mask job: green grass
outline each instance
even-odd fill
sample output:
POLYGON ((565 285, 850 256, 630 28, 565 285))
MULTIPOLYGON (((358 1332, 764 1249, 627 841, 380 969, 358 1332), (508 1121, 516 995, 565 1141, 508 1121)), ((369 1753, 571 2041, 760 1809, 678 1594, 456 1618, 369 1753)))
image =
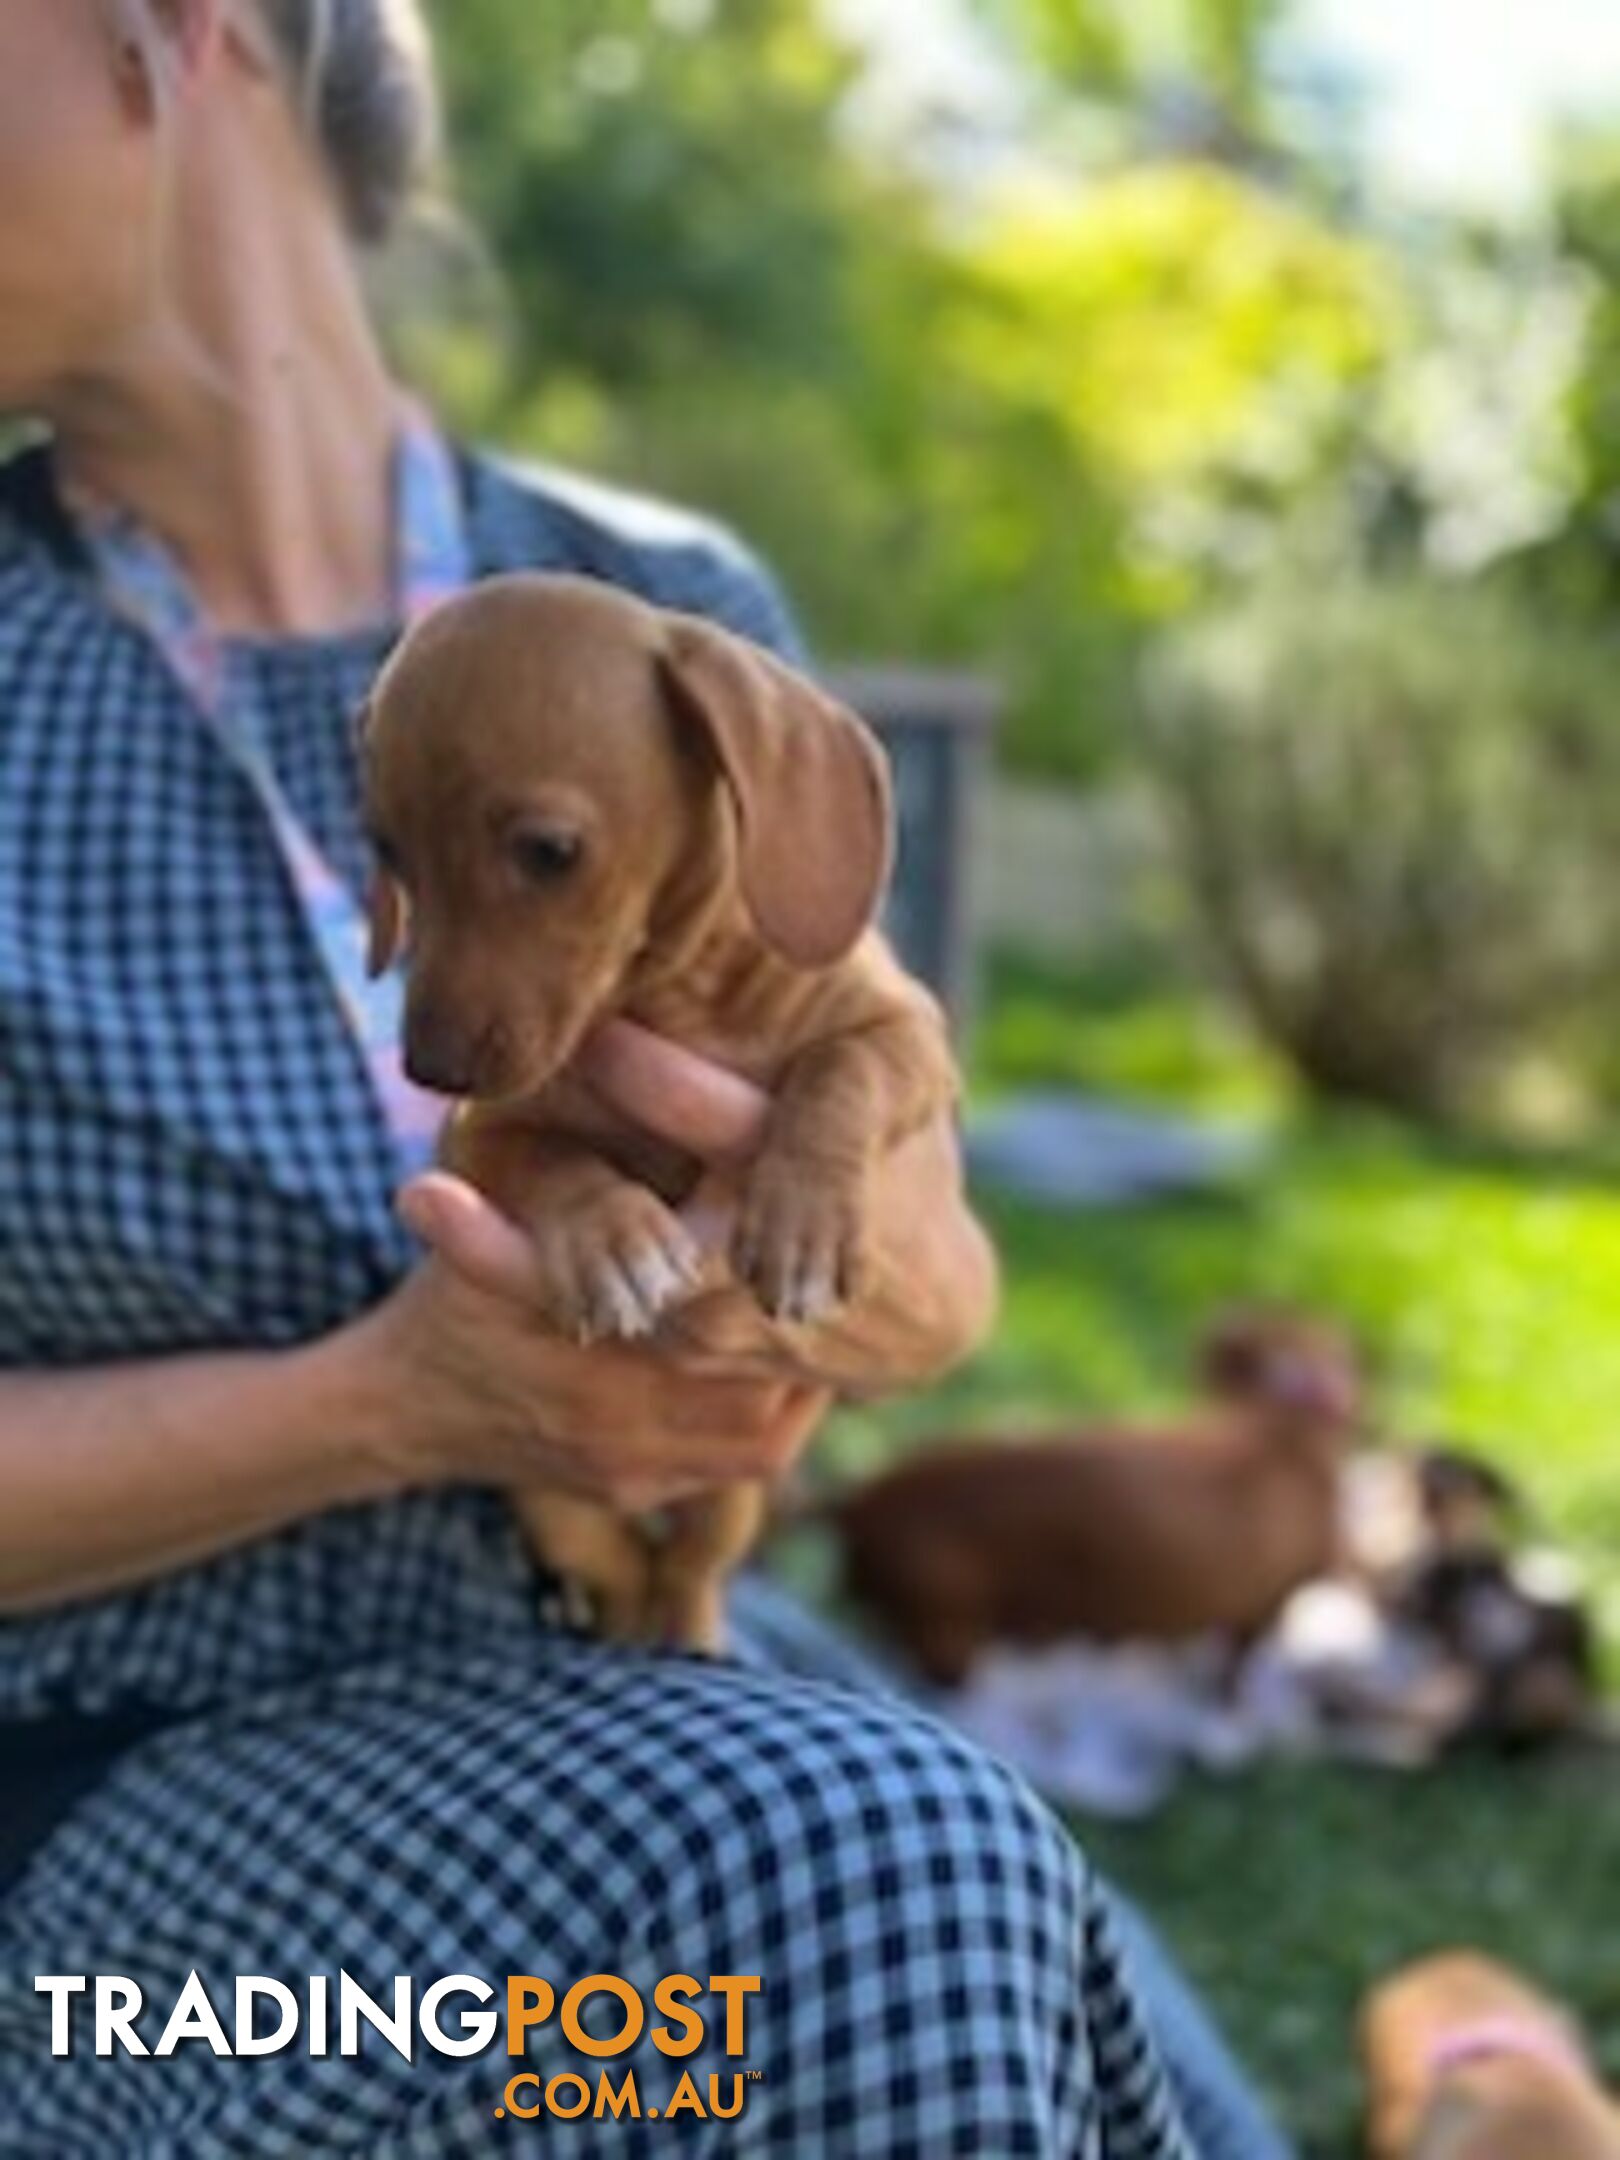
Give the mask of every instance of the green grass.
POLYGON ((1620 1847, 1612 1761, 1576 1757, 1533 1767, 1474 1764, 1429 1777, 1283 1768, 1196 1790, 1148 1826, 1079 1826, 1093 1860, 1132 1889, 1175 1944, 1193 1978, 1218 2009, 1235 2043, 1312 2160, 1344 2160, 1355 2151, 1361 2094, 1351 2041, 1356 2004, 1369 1983, 1410 1957, 1465 1941, 1518 1963, 1583 2011, 1612 2076, 1620 2076, 1620 1967, 1613 1950, 1620 1847))
MULTIPOLYGON (((844 1476, 930 1430, 1168 1404, 1184 1398, 1189 1349, 1210 1313, 1235 1298, 1281 1298, 1343 1317, 1366 1347, 1382 1421, 1391 1435, 1461 1439, 1500 1460, 1528 1488, 1542 1532, 1579 1556, 1614 1640, 1620 1635, 1620 1182, 1611 1153, 1565 1160, 1452 1144, 1366 1118, 1305 1114, 1227 1025, 1175 984, 1140 987, 1128 972, 1080 981, 1010 965, 999 968, 980 1037, 979 1092, 1066 1080, 1263 1117, 1273 1138, 1266 1170, 1239 1194, 1108 1214, 1056 1214, 1004 1203, 987 1208, 1007 1262, 1006 1320, 994 1348, 933 1396, 839 1424, 823 1460, 844 1476)), ((1153 1911, 1312 2153, 1352 2151, 1356 2102, 1351 2043, 1354 2004, 1367 1981, 1402 1958, 1445 1941, 1472 1940, 1508 1954, 1563 1993, 1620 2046, 1620 1809, 1612 1806, 1613 1760, 1569 1759, 1509 1765, 1471 1764, 1421 1778, 1286 1768, 1191 1792, 1146 1827, 1080 1826, 1087 1845, 1153 1911)))

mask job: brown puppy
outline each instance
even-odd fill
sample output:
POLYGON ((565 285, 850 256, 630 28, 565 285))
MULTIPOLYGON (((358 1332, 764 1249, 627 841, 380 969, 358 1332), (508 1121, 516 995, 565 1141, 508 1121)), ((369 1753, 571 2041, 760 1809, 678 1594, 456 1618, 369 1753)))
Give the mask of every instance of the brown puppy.
POLYGON ((1363 2007, 1360 2040, 1369 2083, 1368 2149, 1373 2160, 1620 2160, 1620 2116, 1601 2092, 1570 2025, 1557 2008, 1509 1971, 1472 1952, 1453 1952, 1422 1961, 1375 1989, 1363 2007))
MULTIPOLYGON (((824 1320, 860 1289, 868 1178, 881 1154, 948 1106, 955 1078, 941 1013, 871 929, 891 864, 891 816, 886 766, 877 743, 853 716, 775 660, 704 622, 665 614, 598 583, 519 575, 490 582, 439 610, 411 635, 380 677, 365 725, 368 808, 379 866, 371 915, 374 970, 408 952, 405 1065, 417 1082, 458 1099, 443 1158, 532 1233, 549 1320, 577 1339, 648 1337, 703 1281, 701 1256, 675 1210, 693 1189, 699 1166, 624 1126, 570 1069, 583 1039, 609 1016, 625 1016, 764 1085, 774 1101, 766 1140, 743 1185, 730 1267, 770 1314, 791 1325, 824 1320)), ((672 1509, 664 1534, 554 1491, 519 1495, 519 1512, 539 1557, 590 1592, 605 1633, 717 1650, 724 1575, 754 1540, 764 1496, 742 1485, 672 1509)))
POLYGON ((1185 1639, 1220 1630, 1244 1641, 1265 1627, 1296 1587, 1332 1566, 1336 1552, 1338 1464, 1360 1403, 1351 1352, 1336 1333, 1304 1320, 1257 1315, 1221 1327, 1206 1345, 1201 1366, 1212 1401, 1201 1416, 1167 1428, 1108 1427, 1027 1439, 938 1442, 832 1507, 847 1590, 936 1684, 959 1685, 980 1653, 997 1644, 1046 1644, 1072 1636, 1104 1641, 1185 1639))

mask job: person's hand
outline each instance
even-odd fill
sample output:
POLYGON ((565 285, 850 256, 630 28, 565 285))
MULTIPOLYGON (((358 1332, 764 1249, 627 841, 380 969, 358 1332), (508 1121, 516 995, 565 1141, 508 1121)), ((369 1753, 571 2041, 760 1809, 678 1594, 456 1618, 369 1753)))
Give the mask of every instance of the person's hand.
MULTIPOLYGON (((734 1372, 752 1371, 817 1382, 850 1396, 873 1396, 932 1381, 971 1353, 993 1326, 999 1304, 999 1270, 993 1247, 967 1202, 958 1130, 952 1117, 944 1115, 891 1150, 876 1166, 871 1186, 866 1285, 852 1304, 810 1328, 770 1320, 747 1291, 726 1278, 672 1314, 662 1333, 669 1344, 734 1372)), ((622 1114, 705 1161, 709 1172, 683 1212, 702 1250, 721 1263, 730 1243, 741 1181, 763 1138, 771 1107, 767 1094, 734 1074, 625 1022, 603 1029, 587 1050, 587 1076, 622 1114)))
MULTIPOLYGON (((521 1401, 530 1407, 523 1457, 560 1442, 569 1457, 562 1474, 634 1482, 670 1475, 684 1489, 714 1481, 715 1473, 693 1459, 717 1416, 759 1453, 740 1472, 733 1454, 721 1476, 777 1475, 809 1437, 835 1390, 869 1395, 928 1379, 964 1355, 986 1331, 996 1303, 996 1269, 989 1245, 965 1204, 956 1135, 945 1119, 894 1151, 874 1179, 873 1263, 867 1295, 827 1325, 807 1330, 774 1324, 723 1271, 739 1181, 763 1138, 770 1112, 769 1096, 740 1076, 625 1021, 600 1030, 581 1054, 582 1075, 618 1113, 710 1166, 684 1213, 699 1242, 714 1261, 718 1282, 669 1319, 654 1344, 632 1350, 601 1344, 582 1349, 540 1333, 531 1317, 538 1304, 530 1242, 491 1202, 460 1179, 432 1171, 401 1194, 400 1215, 436 1256, 448 1281, 429 1273, 396 1295, 406 1319, 421 1300, 424 1348, 441 1320, 479 1356, 484 1334, 524 1346, 521 1401), (554 1416, 532 1369, 537 1364, 565 1391, 554 1416)), ((486 1385, 502 1385, 500 1345, 491 1340, 486 1385)))
MULTIPOLYGON (((547 1481, 634 1512, 662 1505, 722 1482, 780 1477, 820 1420, 829 1400, 821 1387, 747 1368, 728 1356, 670 1346, 575 1345, 537 1325, 533 1252, 525 1234, 467 1182, 436 1170, 414 1181, 400 1197, 400 1214, 433 1254, 358 1330, 355 1346, 396 1476, 408 1483, 462 1481, 504 1486, 547 1481)), ((626 1023, 615 1023, 589 1045, 582 1062, 590 1080, 622 1113, 706 1161, 734 1165, 757 1146, 770 1110, 767 1096, 744 1080, 626 1023)), ((694 1224, 716 1250, 728 1232, 701 1195, 693 1211, 694 1224)))
MULTIPOLYGON (((583 1047, 576 1070, 621 1117, 710 1167, 682 1214, 701 1249, 719 1264, 729 1243, 737 1179, 763 1139, 770 1112, 769 1095, 746 1079, 630 1022, 612 1021, 583 1047)), ((400 1195, 399 1210, 407 1225, 464 1280, 500 1298, 537 1309, 544 1304, 532 1250, 522 1231, 467 1182, 439 1170, 415 1179, 400 1195)))
MULTIPOLYGON (((520 1299, 474 1285, 439 1258, 430 1258, 385 1303, 352 1328, 346 1352, 392 1481, 410 1487, 455 1482, 514 1488, 533 1482, 550 1484, 639 1513, 734 1480, 775 1480, 785 1472, 824 1414, 828 1398, 820 1389, 718 1371, 713 1360, 608 1344, 579 1346, 541 1329, 520 1299)), ((462 1203, 446 1192, 432 1206, 450 1214, 462 1203)))
MULTIPOLYGON (((772 1322, 745 1289, 725 1281, 670 1313, 662 1333, 671 1346, 737 1373, 748 1371, 817 1382, 850 1399, 868 1399, 931 1383, 969 1355, 987 1335, 997 1314, 1000 1274, 992 1245, 967 1204, 956 1126, 944 1116, 895 1147, 876 1167, 870 1191, 867 1258, 861 1291, 850 1303, 809 1327, 772 1322)), ((723 1252, 734 1213, 739 1172, 723 1167, 712 1171, 687 1214, 706 1250, 723 1252)))

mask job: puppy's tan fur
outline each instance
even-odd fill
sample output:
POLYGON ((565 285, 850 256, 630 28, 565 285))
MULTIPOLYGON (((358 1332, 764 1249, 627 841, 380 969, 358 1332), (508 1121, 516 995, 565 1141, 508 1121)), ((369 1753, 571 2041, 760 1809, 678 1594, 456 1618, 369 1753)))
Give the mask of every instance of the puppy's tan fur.
MULTIPOLYGON (((824 1320, 860 1292, 869 1178, 880 1156, 949 1106, 956 1081, 941 1013, 871 928, 890 866, 892 820, 885 760, 863 725, 800 676, 727 633, 586 581, 524 575, 492 581, 437 612, 409 638, 381 676, 365 726, 368 804, 380 865, 371 914, 374 968, 409 952, 404 1053, 412 1077, 460 1100, 443 1158, 532 1234, 548 1318, 576 1338, 649 1336, 701 1281, 700 1256, 675 1211, 693 1190, 700 1166, 618 1120, 572 1069, 579 1045, 608 1016, 626 1017, 763 1085, 773 1104, 764 1146, 745 1176, 730 1266, 770 1315, 791 1326, 824 1320)), ((763 1495, 739 1484, 672 1511, 666 1535, 554 1491, 519 1495, 519 1512, 541 1559, 588 1589, 608 1634, 716 1649, 724 1574, 754 1540, 763 1495)))
POLYGON ((1472 2030, 1541 2032, 1553 2040, 1565 2028, 1558 2008, 1508 1970, 1473 1952, 1456 1951, 1429 1958, 1380 1985, 1362 2007, 1361 2042, 1369 2089, 1368 2149, 1372 2160, 1620 2160, 1620 2116, 1576 2060, 1565 2063, 1538 2052, 1506 2049, 1443 2065, 1439 2058, 1446 2041, 1472 2030))
POLYGON ((1333 1565, 1337 1541, 1337 1470, 1360 1401, 1351 1353, 1333 1330, 1271 1314, 1245 1317, 1218 1330, 1203 1354, 1208 1406, 1173 1426, 1111 1426, 1027 1438, 939 1441, 851 1494, 833 1509, 847 1589, 928 1676, 944 1686, 962 1682, 980 1654, 997 1644, 1045 1645, 1073 1636, 1105 1641, 1185 1639, 1220 1630, 1242 1639, 1265 1627, 1294 1588, 1333 1565))

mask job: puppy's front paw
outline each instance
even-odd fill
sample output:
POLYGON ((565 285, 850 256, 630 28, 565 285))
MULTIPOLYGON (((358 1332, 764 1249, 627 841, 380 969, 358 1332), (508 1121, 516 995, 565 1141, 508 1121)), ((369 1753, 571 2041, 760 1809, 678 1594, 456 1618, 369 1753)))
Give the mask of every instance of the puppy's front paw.
POLYGON ((740 1206, 732 1251, 732 1268, 773 1318, 807 1325, 825 1319, 860 1292, 864 1245, 864 1180, 857 1175, 765 1156, 760 1158, 747 1183, 740 1206))
POLYGON ((703 1268, 702 1252, 676 1216, 649 1190, 628 1184, 536 1228, 535 1244, 545 1308, 557 1328, 583 1342, 608 1338, 630 1340, 650 1336, 668 1310, 696 1288, 703 1268))

